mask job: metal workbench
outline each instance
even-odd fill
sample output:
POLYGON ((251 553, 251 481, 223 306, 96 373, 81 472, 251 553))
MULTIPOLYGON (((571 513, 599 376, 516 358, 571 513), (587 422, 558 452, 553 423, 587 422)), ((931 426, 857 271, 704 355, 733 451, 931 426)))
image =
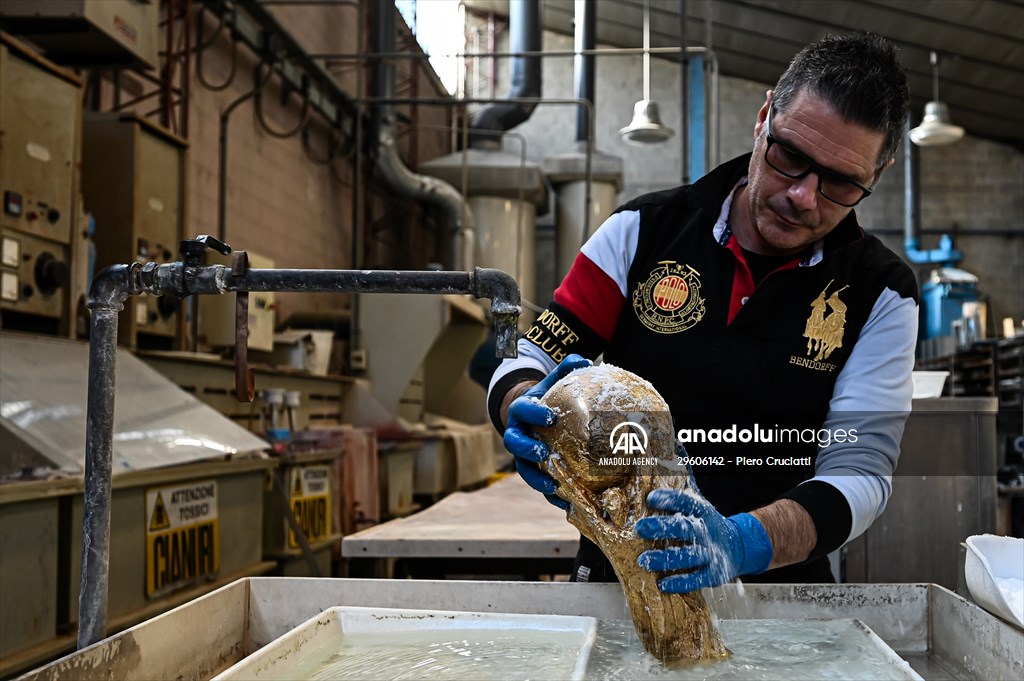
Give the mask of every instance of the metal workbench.
POLYGON ((410 516, 393 520, 345 537, 342 541, 342 555, 352 560, 352 574, 386 575, 392 563, 396 576, 436 577, 479 574, 514 574, 535 578, 540 574, 568 574, 578 546, 579 532, 567 521, 564 513, 526 485, 518 475, 511 475, 490 486, 476 491, 453 493, 425 510, 410 516))

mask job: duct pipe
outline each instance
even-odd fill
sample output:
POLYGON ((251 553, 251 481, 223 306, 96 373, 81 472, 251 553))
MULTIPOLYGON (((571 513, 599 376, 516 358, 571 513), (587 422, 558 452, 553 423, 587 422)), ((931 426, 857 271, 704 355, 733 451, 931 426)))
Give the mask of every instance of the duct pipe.
POLYGON ((916 145, 911 143, 909 132, 912 126, 910 117, 908 116, 903 143, 904 157, 904 241, 905 253, 909 262, 917 264, 940 264, 951 265, 963 260, 963 252, 953 247, 953 239, 946 234, 941 236, 938 249, 924 250, 920 249, 920 198, 919 151, 916 145))
MULTIPOLYGON (((396 192, 422 202, 437 206, 443 213, 453 232, 453 239, 449 265, 451 269, 472 270, 474 246, 472 213, 464 197, 451 185, 435 178, 415 173, 405 165, 399 152, 399 145, 394 130, 392 105, 382 102, 374 105, 374 124, 377 132, 376 167, 384 181, 396 192)), ((372 2, 373 11, 372 52, 377 53, 394 53, 396 32, 395 19, 396 8, 393 3, 382 1, 372 2)), ((376 98, 388 98, 395 96, 395 66, 380 57, 374 65, 371 94, 376 98)))
MULTIPOLYGON (((909 257, 911 253, 919 250, 920 240, 920 216, 919 212, 920 206, 918 188, 919 184, 918 175, 919 170, 918 153, 915 145, 908 142, 910 135, 905 135, 903 146, 904 156, 904 227, 905 249, 909 257)), ((909 116, 907 126, 910 127, 909 116)))
POLYGON ((265 83, 264 78, 269 79, 272 67, 268 68, 267 75, 263 77, 263 68, 264 62, 260 61, 255 68, 253 79, 253 88, 232 101, 220 115, 219 132, 219 164, 218 187, 217 236, 222 241, 227 241, 227 235, 228 152, 229 128, 231 117, 237 107, 255 97, 265 83))
MULTIPOLYGON (((577 53, 574 59, 575 98, 588 101, 593 105, 596 99, 595 76, 595 56, 584 52, 594 50, 596 46, 596 0, 575 0, 575 22, 574 49, 577 53)), ((587 142, 589 135, 589 116, 586 109, 580 106, 577 110, 576 125, 576 142, 587 142)))
MULTIPOLYGON (((471 123, 469 144, 473 148, 500 148, 500 138, 492 134, 510 130, 527 120, 535 108, 535 104, 500 102, 480 109, 474 116, 471 123), (475 134, 478 129, 485 134, 475 134)), ((509 22, 510 52, 515 53, 524 52, 539 53, 542 48, 542 21, 541 0, 518 0, 509 4, 509 22)), ((511 83, 507 99, 539 98, 541 94, 541 72, 542 64, 540 56, 515 56, 511 64, 511 83)))
POLYGON ((687 0, 679 0, 680 80, 681 131, 680 138, 681 166, 681 185, 690 185, 689 164, 689 128, 690 124, 689 101, 689 60, 687 52, 687 0))

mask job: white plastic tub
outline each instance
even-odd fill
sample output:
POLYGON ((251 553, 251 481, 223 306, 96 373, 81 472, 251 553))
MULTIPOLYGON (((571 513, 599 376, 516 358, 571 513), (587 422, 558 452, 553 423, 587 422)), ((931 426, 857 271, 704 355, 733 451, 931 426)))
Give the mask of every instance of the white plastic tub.
POLYGON ((332 664, 334 672, 348 678, 394 678, 403 664, 402 679, 411 674, 434 678, 543 678, 582 679, 596 638, 597 619, 588 616, 532 615, 353 607, 333 607, 314 617, 214 677, 213 681, 283 681, 296 678, 309 678, 313 670, 332 664))
POLYGON ((936 398, 941 396, 945 382, 949 375, 949 371, 912 371, 913 392, 912 399, 917 399, 936 398))
POLYGON ((968 548, 965 561, 965 577, 969 591, 976 602, 990 612, 1019 627, 1024 628, 1024 594, 1019 590, 1020 584, 1024 579, 1024 539, 986 534, 968 537, 966 541, 968 548), (1010 590, 1014 584, 1018 590, 1010 590))

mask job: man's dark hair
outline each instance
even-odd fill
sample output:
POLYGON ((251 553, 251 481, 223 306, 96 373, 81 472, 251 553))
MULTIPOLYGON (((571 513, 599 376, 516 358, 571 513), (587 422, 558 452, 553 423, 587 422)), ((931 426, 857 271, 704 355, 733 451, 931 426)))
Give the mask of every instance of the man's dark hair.
POLYGON ((773 106, 779 112, 785 111, 802 88, 824 99, 846 120, 886 134, 878 163, 880 167, 894 157, 904 132, 909 107, 909 93, 905 71, 899 63, 894 45, 887 40, 871 33, 861 32, 850 35, 830 35, 802 49, 794 58, 774 89, 773 106))

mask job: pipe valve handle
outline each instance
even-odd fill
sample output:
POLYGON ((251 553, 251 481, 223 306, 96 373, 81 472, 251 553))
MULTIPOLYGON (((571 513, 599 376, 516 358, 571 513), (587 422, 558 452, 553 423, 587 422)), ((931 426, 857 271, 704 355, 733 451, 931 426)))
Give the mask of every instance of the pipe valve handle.
POLYGON ((207 248, 211 248, 224 255, 228 255, 232 252, 232 248, 227 244, 209 235, 199 235, 195 239, 183 240, 180 244, 180 252, 183 260, 186 264, 195 266, 202 265, 205 259, 205 255, 207 248))

